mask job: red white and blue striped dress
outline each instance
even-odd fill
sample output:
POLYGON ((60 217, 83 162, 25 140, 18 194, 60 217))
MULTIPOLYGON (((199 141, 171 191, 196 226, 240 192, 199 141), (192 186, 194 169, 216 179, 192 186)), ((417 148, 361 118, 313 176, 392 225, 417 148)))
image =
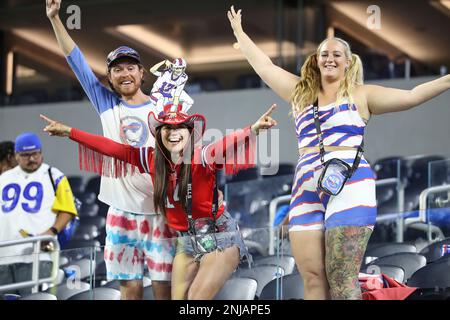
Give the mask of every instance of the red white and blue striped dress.
MULTIPOLYGON (((371 226, 375 224, 377 209, 376 210, 375 176, 369 164, 363 157, 358 168, 347 182, 342 191, 336 196, 330 196, 322 191, 318 190, 318 179, 323 169, 319 152, 301 154, 297 164, 294 182, 292 188, 289 218, 289 231, 316 230, 324 230, 330 228, 342 226, 371 226)), ((319 108, 319 118, 325 146, 340 146, 358 148, 362 141, 366 124, 359 114, 355 104, 350 104, 345 101, 337 106, 333 103, 319 108)), ((295 117, 295 124, 299 148, 319 146, 313 114, 313 106, 309 105, 295 117)), ((352 150, 342 150, 338 151, 325 152, 325 161, 331 158, 338 158, 344 160, 351 166, 355 157, 356 151, 352 150)))

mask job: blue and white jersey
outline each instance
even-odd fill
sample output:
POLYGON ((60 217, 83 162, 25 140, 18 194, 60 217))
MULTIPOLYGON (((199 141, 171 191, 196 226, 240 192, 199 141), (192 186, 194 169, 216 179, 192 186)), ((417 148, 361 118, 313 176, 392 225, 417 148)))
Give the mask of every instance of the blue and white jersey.
MULTIPOLYGON (((22 170, 19 165, 14 168, 7 171, 0 176, 0 241, 14 240, 23 238, 21 230, 32 235, 38 235, 43 233, 53 226, 56 220, 58 212, 65 212, 77 215, 72 193, 66 177, 61 171, 53 167, 51 169, 51 173, 55 184, 56 192, 49 176, 49 165, 44 163, 35 171, 30 173, 22 170)), ((0 248, 0 265, 18 262, 28 262, 32 261, 32 256, 22 256, 22 254, 30 253, 32 249, 31 245, 25 244, 0 248)))
MULTIPOLYGON (((150 111, 156 112, 155 107, 151 101, 140 105, 131 105, 121 100, 119 96, 102 85, 89 66, 79 48, 75 47, 67 58, 68 62, 81 84, 89 99, 100 116, 104 136, 117 142, 131 145, 137 147, 154 147, 155 141, 148 128, 147 119, 150 111)), ((153 197, 153 186, 149 174, 134 174, 117 178, 101 176, 99 200, 120 210, 141 214, 154 214, 153 197)))

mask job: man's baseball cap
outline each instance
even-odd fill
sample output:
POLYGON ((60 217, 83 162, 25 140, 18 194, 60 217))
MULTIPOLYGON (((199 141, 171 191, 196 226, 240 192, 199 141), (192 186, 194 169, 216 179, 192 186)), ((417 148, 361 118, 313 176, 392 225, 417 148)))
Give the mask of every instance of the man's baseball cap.
POLYGON ((113 62, 120 58, 126 57, 134 59, 138 63, 140 63, 140 57, 139 53, 135 50, 129 47, 125 46, 120 46, 108 54, 106 62, 109 69, 113 62))
POLYGON ((26 132, 17 136, 15 140, 15 152, 25 152, 41 150, 42 146, 41 142, 39 138, 35 133, 30 132, 26 132))

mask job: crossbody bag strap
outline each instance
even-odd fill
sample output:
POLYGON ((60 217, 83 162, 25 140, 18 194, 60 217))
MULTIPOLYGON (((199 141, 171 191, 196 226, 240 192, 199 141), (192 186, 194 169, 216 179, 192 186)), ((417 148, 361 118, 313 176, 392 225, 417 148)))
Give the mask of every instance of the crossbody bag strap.
POLYGON ((319 147, 320 151, 320 156, 321 162, 323 165, 325 161, 324 160, 325 151, 323 143, 323 138, 320 126, 320 122, 318 112, 318 102, 316 101, 313 106, 313 112, 314 120, 318 138, 319 147))
MULTIPOLYGON (((315 125, 317 133, 320 152, 321 162, 323 164, 325 163, 324 159, 325 151, 323 142, 323 138, 320 126, 320 122, 318 112, 318 101, 315 102, 313 106, 313 113, 315 125)), ((364 136, 361 142, 361 143, 362 144, 358 147, 357 151, 353 164, 349 172, 349 178, 351 177, 358 167, 363 154, 364 149, 364 136)))
POLYGON ((193 221, 192 216, 192 172, 189 172, 188 177, 188 181, 186 199, 186 207, 188 219, 188 226, 190 230, 193 226, 192 225, 193 221))
POLYGON ((349 179, 357 169, 360 163, 360 161, 363 155, 364 147, 364 136, 361 142, 361 143, 362 144, 358 147, 357 151, 353 164, 349 173, 349 179))
POLYGON ((214 223, 215 223, 216 217, 216 215, 218 211, 218 185, 217 181, 218 177, 217 171, 216 169, 215 175, 215 179, 213 195, 212 214, 214 219, 214 223))
MULTIPOLYGON (((192 171, 190 171, 188 177, 188 182, 186 198, 186 205, 188 220, 188 226, 191 231, 193 227, 192 206, 192 171)), ((214 184, 213 195, 212 212, 214 224, 215 224, 217 212, 218 212, 218 185, 217 180, 218 176, 216 170, 215 176, 215 180, 214 184)))

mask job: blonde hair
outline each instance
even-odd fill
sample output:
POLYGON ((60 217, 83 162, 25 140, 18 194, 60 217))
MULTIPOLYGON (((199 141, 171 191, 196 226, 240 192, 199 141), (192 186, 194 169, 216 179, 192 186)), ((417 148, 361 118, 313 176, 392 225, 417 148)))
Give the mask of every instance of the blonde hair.
POLYGON ((347 99, 350 104, 353 103, 352 95, 352 91, 355 86, 363 84, 363 68, 362 63, 358 55, 352 53, 349 44, 341 38, 334 37, 326 39, 318 46, 317 51, 309 56, 304 63, 301 69, 300 78, 291 97, 292 111, 293 115, 300 113, 306 107, 314 103, 318 98, 318 94, 322 88, 320 71, 318 65, 318 56, 323 45, 330 40, 334 40, 340 42, 345 48, 344 52, 346 57, 350 62, 349 68, 346 70, 344 78, 341 82, 337 93, 336 106, 340 105, 343 100, 347 99))

